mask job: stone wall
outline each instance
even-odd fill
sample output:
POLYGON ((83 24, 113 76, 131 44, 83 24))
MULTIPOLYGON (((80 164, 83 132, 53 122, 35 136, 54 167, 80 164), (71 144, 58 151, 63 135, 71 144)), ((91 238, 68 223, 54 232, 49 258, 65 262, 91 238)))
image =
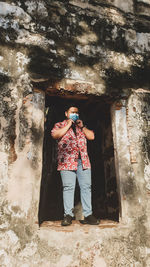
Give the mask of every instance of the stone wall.
POLYGON ((0 237, 0 258, 1 266, 43 266, 53 267, 60 266, 69 267, 82 266, 106 267, 127 266, 146 267, 150 266, 150 246, 149 242, 150 222, 149 196, 150 188, 150 150, 149 146, 150 138, 149 128, 150 112, 149 82, 150 50, 150 25, 149 18, 150 0, 124 1, 80 0, 64 1, 35 0, 0 1, 0 86, 1 90, 0 113, 0 135, 1 139, 0 160, 1 171, 0 190, 1 198, 0 237), (51 228, 38 230, 38 208, 42 167, 42 153, 44 125, 44 93, 60 96, 73 96, 103 97, 112 103, 112 120, 118 190, 120 201, 120 222, 115 228, 89 228, 87 233, 83 228, 78 227, 66 233, 63 229, 58 231, 51 228))

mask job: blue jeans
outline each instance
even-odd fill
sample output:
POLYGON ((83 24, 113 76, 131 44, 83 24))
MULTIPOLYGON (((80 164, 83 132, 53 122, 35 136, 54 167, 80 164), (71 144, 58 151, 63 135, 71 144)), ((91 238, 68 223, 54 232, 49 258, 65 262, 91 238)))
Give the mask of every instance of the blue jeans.
POLYGON ((64 214, 74 216, 73 214, 74 204, 74 196, 76 181, 76 177, 77 177, 80 189, 81 200, 83 212, 84 216, 86 217, 92 214, 91 194, 91 169, 87 169, 83 170, 82 166, 82 162, 80 158, 78 161, 78 166, 77 171, 68 170, 64 170, 60 171, 63 187, 63 194, 64 210, 64 214))

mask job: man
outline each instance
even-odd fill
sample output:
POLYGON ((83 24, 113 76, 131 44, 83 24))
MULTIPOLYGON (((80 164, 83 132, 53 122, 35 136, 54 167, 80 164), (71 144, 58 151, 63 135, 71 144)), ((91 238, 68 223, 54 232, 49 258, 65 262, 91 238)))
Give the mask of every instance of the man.
POLYGON ((87 140, 94 140, 95 136, 93 131, 88 129, 79 118, 79 110, 75 104, 70 104, 72 105, 68 106, 65 112, 66 120, 55 124, 53 130, 52 128, 51 134, 54 139, 58 139, 58 168, 56 168, 60 171, 63 187, 64 216, 61 225, 66 226, 71 225, 73 217, 74 199, 74 195, 76 180, 76 175, 78 180, 80 188, 82 208, 83 208, 84 219, 82 223, 87 224, 95 225, 99 224, 99 220, 98 220, 92 215, 91 194, 91 167, 90 162, 87 151, 87 140))

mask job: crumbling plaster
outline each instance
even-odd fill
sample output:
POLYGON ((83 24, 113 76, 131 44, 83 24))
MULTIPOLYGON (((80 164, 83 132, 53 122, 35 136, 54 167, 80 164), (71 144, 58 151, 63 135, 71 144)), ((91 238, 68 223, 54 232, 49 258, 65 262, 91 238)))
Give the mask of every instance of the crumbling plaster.
POLYGON ((0 31, 1 35, 0 52, 0 85, 1 91, 0 100, 0 135, 1 139, 0 160, 1 171, 0 176, 1 211, 0 224, 0 258, 1 266, 13 266, 73 267, 77 266, 84 267, 106 267, 127 266, 146 267, 150 266, 150 246, 149 242, 150 222, 150 202, 149 198, 150 184, 150 166, 149 143, 150 139, 149 126, 150 115, 149 78, 149 68, 150 64, 149 55, 150 48, 149 17, 150 1, 81 1, 77 0, 71 1, 16 1, 0 1, 0 31), (111 115, 115 152, 118 192, 120 200, 120 222, 113 228, 91 227, 86 231, 78 225, 70 230, 61 229, 57 231, 52 228, 38 228, 38 207, 40 191, 40 183, 42 167, 42 154, 44 123, 44 91, 58 95, 64 94, 85 94, 91 96, 105 96, 112 104, 111 115))

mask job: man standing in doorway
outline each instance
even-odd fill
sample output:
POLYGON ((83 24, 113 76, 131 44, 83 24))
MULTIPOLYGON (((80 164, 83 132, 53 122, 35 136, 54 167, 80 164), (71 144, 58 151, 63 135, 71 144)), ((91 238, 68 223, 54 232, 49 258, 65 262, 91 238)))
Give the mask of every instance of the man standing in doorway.
POLYGON ((71 225, 74 214, 73 215, 74 203, 74 194, 75 190, 76 178, 77 177, 80 189, 81 199, 84 217, 83 223, 85 224, 98 225, 100 221, 95 218, 92 214, 91 193, 91 167, 90 162, 87 151, 87 140, 94 140, 95 136, 93 131, 88 129, 79 118, 79 112, 78 107, 74 104, 72 104, 67 107, 65 112, 66 120, 56 123, 53 128, 51 132, 52 137, 58 140, 58 165, 57 170, 60 171, 63 187, 64 216, 61 225, 66 226, 71 225))

